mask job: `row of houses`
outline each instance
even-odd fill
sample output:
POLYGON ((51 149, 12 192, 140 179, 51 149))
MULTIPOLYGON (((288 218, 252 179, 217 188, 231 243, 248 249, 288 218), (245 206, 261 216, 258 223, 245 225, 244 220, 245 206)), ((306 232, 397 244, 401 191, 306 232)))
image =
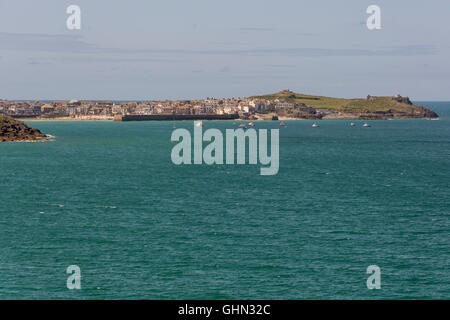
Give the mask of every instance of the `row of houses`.
POLYGON ((242 98, 234 98, 224 99, 209 98, 202 100, 181 100, 173 101, 169 100, 159 101, 129 102, 97 101, 81 101, 77 100, 45 102, 36 101, 30 102, 20 102, 4 100, 0 100, 0 113, 15 116, 40 116, 47 117, 57 116, 66 117, 89 116, 99 116, 112 117, 116 115, 120 115, 135 114, 139 115, 158 114, 221 114, 244 114, 265 113, 269 111, 282 110, 295 108, 295 104, 281 101, 272 101, 256 99, 242 98))

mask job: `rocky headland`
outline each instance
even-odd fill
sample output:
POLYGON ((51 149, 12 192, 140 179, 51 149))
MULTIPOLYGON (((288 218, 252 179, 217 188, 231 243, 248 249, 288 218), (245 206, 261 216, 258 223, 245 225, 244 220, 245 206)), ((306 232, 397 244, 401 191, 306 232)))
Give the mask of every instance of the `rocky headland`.
POLYGON ((47 140, 48 136, 40 132, 40 130, 30 127, 21 121, 13 119, 12 118, 0 115, 0 142, 28 141, 40 141, 47 140))

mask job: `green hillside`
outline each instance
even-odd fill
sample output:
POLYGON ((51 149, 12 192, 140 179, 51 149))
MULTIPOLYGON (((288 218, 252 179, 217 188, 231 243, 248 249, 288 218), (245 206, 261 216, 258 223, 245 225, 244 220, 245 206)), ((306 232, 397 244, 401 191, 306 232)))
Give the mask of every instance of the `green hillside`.
POLYGON ((386 111, 390 110, 394 112, 410 112, 416 109, 417 106, 410 104, 409 99, 405 98, 404 97, 402 103, 391 97, 370 97, 370 99, 347 99, 301 94, 285 90, 279 93, 250 97, 255 99, 274 100, 278 100, 291 103, 302 104, 318 109, 327 109, 331 111, 355 113, 364 112, 373 112, 386 111))

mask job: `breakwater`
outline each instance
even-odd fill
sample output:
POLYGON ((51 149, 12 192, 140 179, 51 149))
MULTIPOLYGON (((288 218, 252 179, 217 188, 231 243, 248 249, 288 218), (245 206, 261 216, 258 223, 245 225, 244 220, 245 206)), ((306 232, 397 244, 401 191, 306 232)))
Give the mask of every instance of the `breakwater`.
POLYGON ((223 115, 210 114, 202 115, 187 115, 165 114, 159 114, 155 115, 129 115, 115 116, 113 121, 169 121, 192 120, 234 120, 239 118, 239 114, 223 115))

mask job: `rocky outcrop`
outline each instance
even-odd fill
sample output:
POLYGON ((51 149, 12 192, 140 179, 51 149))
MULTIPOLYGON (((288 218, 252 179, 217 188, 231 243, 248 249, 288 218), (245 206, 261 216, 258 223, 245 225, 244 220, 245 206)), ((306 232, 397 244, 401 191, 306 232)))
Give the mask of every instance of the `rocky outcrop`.
POLYGON ((305 108, 300 108, 300 112, 293 113, 293 117, 298 118, 312 120, 328 119, 329 120, 376 120, 399 119, 419 119, 426 118, 428 119, 439 118, 439 115, 433 111, 422 106, 412 104, 408 97, 405 98, 401 97, 403 103, 412 107, 405 108, 402 110, 397 110, 375 111, 363 110, 360 112, 348 112, 336 111, 321 109, 320 111, 312 109, 307 111, 305 108))
POLYGON ((24 122, 20 121, 4 116, 0 115, 0 142, 25 141, 35 141, 44 140, 48 138, 48 136, 42 133, 37 129, 29 127, 24 122))
POLYGON ((418 110, 415 111, 415 116, 416 114, 417 118, 439 118, 439 115, 435 112, 429 109, 420 106, 419 105, 418 110))
POLYGON ((411 105, 415 107, 410 110, 400 111, 394 111, 390 110, 386 111, 382 111, 368 112, 359 114, 359 119, 366 120, 374 119, 375 120, 398 119, 411 119, 415 118, 419 119, 426 118, 430 119, 431 118, 439 118, 439 115, 433 111, 428 109, 421 106, 417 106, 412 104, 411 105))
POLYGON ((410 101, 409 97, 403 97, 398 95, 398 96, 391 98, 394 100, 400 103, 404 103, 409 105, 413 105, 414 104, 410 101))

